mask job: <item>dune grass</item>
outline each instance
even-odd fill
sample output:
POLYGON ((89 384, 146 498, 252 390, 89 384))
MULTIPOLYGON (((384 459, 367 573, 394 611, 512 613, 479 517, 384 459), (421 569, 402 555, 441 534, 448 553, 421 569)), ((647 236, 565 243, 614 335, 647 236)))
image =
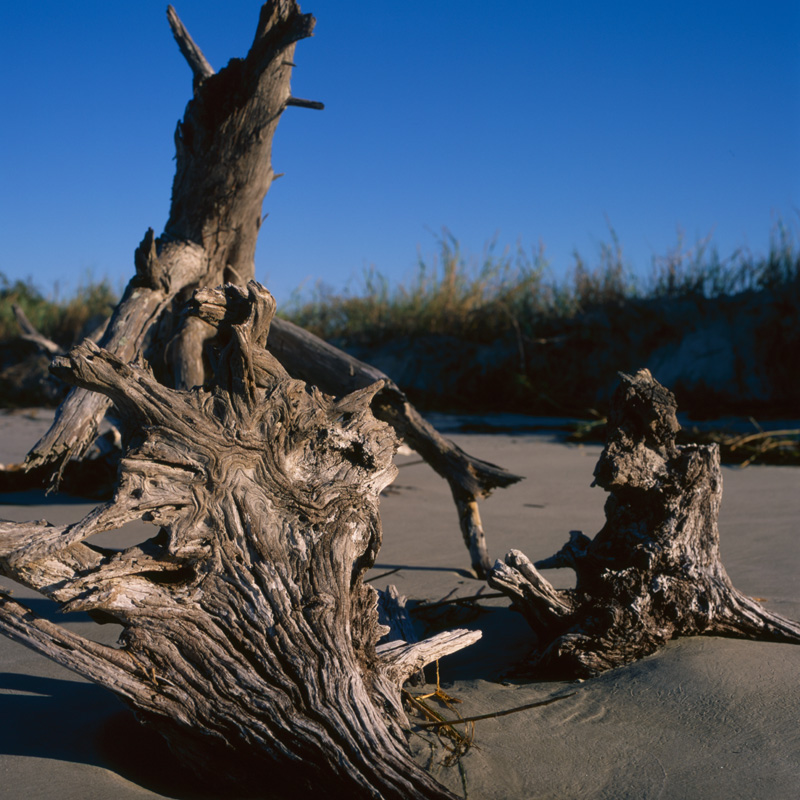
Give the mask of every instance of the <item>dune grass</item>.
POLYGON ((82 335, 92 333, 86 329, 97 324, 111 313, 119 298, 107 280, 93 281, 89 275, 73 294, 62 296, 56 291, 46 296, 30 279, 11 281, 0 271, 0 343, 18 338, 19 330, 13 311, 14 304, 20 306, 30 321, 40 333, 65 347, 71 346, 82 335))
MULTIPOLYGON (((355 292, 333 290, 321 284, 309 291, 297 292, 278 313, 326 339, 359 344, 377 344, 392 337, 439 333, 474 341, 490 341, 506 335, 533 337, 544 335, 594 309, 612 310, 646 301, 684 297, 713 298, 754 290, 796 286, 800 280, 800 249, 796 232, 779 222, 773 230, 767 255, 755 255, 743 248, 723 260, 708 240, 687 247, 681 239, 668 254, 653 259, 649 273, 643 277, 626 262, 622 246, 612 228, 608 242, 601 244, 593 265, 577 252, 563 279, 555 278, 541 248, 530 252, 521 247, 502 249, 491 241, 478 260, 465 254, 454 235, 445 230, 438 239, 438 256, 428 263, 419 257, 416 275, 409 283, 394 284, 376 269, 367 270, 355 292)), ((56 291, 46 294, 29 279, 12 281, 0 271, 0 341, 12 340, 19 333, 11 306, 18 303, 32 323, 44 335, 66 346, 75 341, 90 320, 109 314, 119 297, 107 280, 85 280, 73 294, 62 296, 56 291)))
POLYGON ((610 241, 602 244, 593 266, 577 252, 564 279, 553 278, 542 248, 530 253, 519 247, 498 252, 495 242, 488 246, 479 260, 471 259, 462 252, 457 239, 446 230, 438 240, 438 257, 430 264, 419 258, 416 276, 410 283, 394 285, 376 269, 369 270, 355 293, 334 291, 320 284, 309 292, 297 293, 279 313, 326 339, 357 344, 376 344, 393 337, 435 333, 477 341, 491 341, 508 333, 529 337, 545 335, 579 316, 596 309, 612 310, 648 301, 693 297, 706 299, 786 286, 796 286, 800 280, 800 248, 795 232, 780 222, 773 230, 768 254, 758 256, 743 248, 723 259, 708 239, 687 247, 681 239, 667 255, 653 259, 649 273, 644 278, 630 267, 615 232, 610 228, 610 241))
MULTIPOLYGON (((793 414, 798 380, 793 354, 800 345, 797 317, 800 306, 800 242, 794 230, 779 223, 773 230, 768 253, 756 256, 744 248, 722 260, 710 240, 687 246, 681 239, 667 255, 653 259, 649 273, 634 272, 613 229, 592 263, 576 252, 571 267, 560 280, 554 277, 542 250, 502 249, 490 242, 479 259, 466 256, 455 237, 446 231, 438 238, 438 256, 429 264, 420 257, 415 277, 408 283, 394 285, 375 269, 367 272, 356 292, 339 292, 321 287, 296 295, 278 312, 322 337, 370 359, 371 348, 395 340, 401 343, 436 335, 454 337, 464 343, 465 373, 478 348, 489 345, 494 371, 489 379, 475 383, 462 378, 438 395, 405 386, 415 403, 429 410, 481 412, 502 410, 536 414, 570 415, 595 420, 574 433, 579 438, 599 436, 604 410, 589 399, 598 385, 613 385, 615 372, 604 373, 602 363, 640 366, 648 349, 680 338, 693 324, 726 302, 731 315, 749 307, 736 299, 751 294, 764 313, 760 329, 762 364, 784 388, 788 404, 777 409, 721 408, 716 395, 681 396, 679 401, 709 414, 793 414)), ((17 303, 38 331, 68 349, 112 311, 118 297, 108 281, 85 280, 73 295, 45 294, 31 281, 12 281, 0 272, 0 366, 5 369, 28 351, 12 346, 20 335, 12 308, 17 303)), ((729 441, 715 434, 727 461, 797 463, 800 456, 796 430, 729 441)), ((423 347, 418 356, 435 360, 443 345, 434 343, 429 351, 423 347)))

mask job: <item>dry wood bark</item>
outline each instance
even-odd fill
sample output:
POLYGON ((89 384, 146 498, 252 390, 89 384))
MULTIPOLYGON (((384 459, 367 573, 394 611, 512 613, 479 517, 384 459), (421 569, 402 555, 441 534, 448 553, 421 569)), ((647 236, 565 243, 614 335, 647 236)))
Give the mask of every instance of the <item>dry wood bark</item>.
POLYGON ((511 598, 513 606, 525 616, 537 636, 529 667, 532 671, 559 677, 586 677, 650 654, 672 637, 705 634, 800 643, 800 625, 770 612, 734 588, 720 560, 717 520, 723 490, 718 445, 676 445, 675 437, 679 429, 674 396, 654 380, 648 370, 640 370, 634 377, 624 375, 613 402, 608 441, 595 470, 595 482, 610 493, 606 506, 606 524, 593 540, 575 530, 561 552, 534 565, 522 552, 512 551, 495 565, 488 582, 511 598), (537 570, 570 566, 577 574, 575 590, 556 590, 537 570))
MULTIPOLYGON (((254 252, 261 222, 262 203, 274 177, 271 161, 272 138, 282 113, 289 106, 321 108, 322 104, 291 97, 290 80, 296 42, 313 34, 314 17, 302 14, 295 0, 270 0, 262 8, 253 44, 245 59, 233 59, 216 74, 170 5, 167 15, 177 42, 192 70, 194 94, 176 131, 176 168, 169 219, 160 238, 150 229, 135 254, 136 273, 99 344, 126 362, 144 355, 161 381, 182 389, 204 384, 210 378, 205 349, 213 330, 198 317, 179 325, 175 310, 197 288, 230 282, 242 286, 254 277, 254 252)), ((375 413, 390 423, 450 484, 475 573, 484 578, 490 564, 477 502, 494 490, 521 478, 466 454, 427 424, 396 386, 390 382, 375 403, 375 413)), ((291 374, 340 396, 385 376, 295 326, 277 321, 270 345, 291 374)), ((51 465, 54 469, 51 486, 57 486, 70 459, 82 458, 96 436, 100 422, 110 406, 106 397, 75 388, 59 408, 53 426, 29 453, 26 464, 29 469, 51 465)))
POLYGON ((380 382, 336 400, 291 377, 264 347, 275 305, 269 292, 252 281, 245 290, 232 286, 196 292, 189 315, 213 329, 214 385, 182 391, 160 385, 146 364, 129 364, 88 341, 52 367, 63 379, 108 398, 115 404, 126 449, 116 497, 73 525, 51 526, 46 522, 0 523, 0 571, 60 602, 66 611, 82 610, 124 626, 119 649, 98 645, 39 618, 4 594, 0 598, 0 631, 121 695, 143 718, 163 732, 180 758, 242 788, 282 783, 293 797, 315 792, 357 798, 452 798, 406 752, 400 689, 405 680, 427 663, 474 642, 479 632, 451 631, 418 643, 378 642, 388 629, 378 623, 377 592, 362 580, 381 544, 378 493, 393 479, 396 438, 390 426, 376 419, 369 409, 380 382), (160 528, 157 536, 121 552, 92 546, 90 536, 140 518, 160 528))

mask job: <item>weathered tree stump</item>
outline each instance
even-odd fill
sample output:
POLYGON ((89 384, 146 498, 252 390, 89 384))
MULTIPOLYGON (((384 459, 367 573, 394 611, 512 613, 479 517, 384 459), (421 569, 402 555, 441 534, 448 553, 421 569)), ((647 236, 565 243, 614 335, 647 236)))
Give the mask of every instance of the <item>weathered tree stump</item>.
MULTIPOLYGON (((283 112, 293 103, 290 85, 296 42, 311 36, 316 22, 311 14, 302 14, 296 0, 271 0, 262 6, 253 42, 245 58, 235 58, 215 74, 170 5, 167 13, 172 32, 193 73, 193 93, 175 133, 176 163, 169 218, 161 237, 149 228, 134 255, 135 272, 99 344, 127 363, 143 355, 163 382, 182 388, 204 383, 203 345, 214 332, 196 317, 189 325, 180 324, 176 312, 195 289, 232 282, 243 286, 254 277, 254 254, 262 217, 262 204, 274 177, 271 159, 272 140, 283 112)), ((55 485, 70 458, 80 458, 90 446, 110 402, 103 395, 77 388, 61 403, 53 426, 28 454, 28 466, 53 465, 55 485)))
POLYGON ((246 291, 232 286, 196 292, 189 315, 212 328, 213 385, 181 392, 159 384, 145 365, 129 365, 88 341, 57 361, 53 368, 63 379, 109 398, 115 405, 126 449, 116 497, 73 525, 51 526, 46 522, 0 523, 0 571, 60 602, 66 611, 82 610, 124 626, 118 649, 92 643, 37 617, 5 595, 0 596, 0 630, 118 694, 166 736, 181 759, 241 788, 285 786, 293 797, 310 794, 359 798, 452 798, 406 753, 400 688, 423 665, 476 641, 480 633, 454 630, 418 643, 378 642, 388 630, 378 622, 378 593, 362 580, 381 544, 378 493, 393 479, 396 439, 391 427, 373 417, 369 406, 380 382, 337 400, 291 377, 264 348, 275 305, 270 293, 251 281, 246 291), (93 546, 89 537, 140 518, 161 528, 154 538, 120 552, 93 546))
POLYGON ((720 560, 717 522, 722 492, 718 445, 676 445, 677 422, 675 396, 654 380, 648 370, 642 370, 632 377, 624 375, 613 401, 608 441, 595 470, 595 483, 611 493, 605 507, 607 522, 593 540, 575 530, 559 554, 534 564, 520 551, 511 551, 502 562, 498 561, 489 577, 489 584, 511 597, 513 607, 524 615, 536 634, 536 645, 527 668, 534 672, 563 678, 590 676, 651 654, 672 637, 705 634, 800 643, 800 625, 770 612, 734 588, 720 560), (537 570, 570 566, 577 574, 575 590, 556 590, 537 570))

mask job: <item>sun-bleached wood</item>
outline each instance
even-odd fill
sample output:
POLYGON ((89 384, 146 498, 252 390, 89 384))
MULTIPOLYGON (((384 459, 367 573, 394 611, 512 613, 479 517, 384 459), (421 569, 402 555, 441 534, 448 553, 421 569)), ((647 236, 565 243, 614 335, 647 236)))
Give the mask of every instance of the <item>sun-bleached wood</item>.
MULTIPOLYGON (((254 253, 262 216, 262 204, 274 176, 271 161, 272 138, 291 93, 290 82, 296 42, 312 35, 315 19, 309 14, 302 14, 295 0, 271 0, 262 6, 253 43, 245 59, 232 59, 226 67, 215 73, 170 6, 167 19, 194 75, 194 94, 175 133, 176 164, 169 218, 161 237, 149 230, 135 254, 136 275, 129 284, 100 345, 127 362, 142 354, 160 376, 168 375, 178 386, 202 383, 201 346, 195 332, 179 326, 174 313, 195 288, 233 282, 242 285, 254 277, 254 253), (164 353, 177 354, 177 376, 163 360, 164 353), (178 341, 167 347, 178 328, 178 341), (179 339, 188 336, 184 347, 179 339)), ((54 485, 70 458, 80 458, 92 443, 109 402, 101 396, 77 388, 62 404, 51 429, 33 448, 26 461, 31 468, 50 463, 55 466, 54 485)))
POLYGON ((485 578, 491 566, 477 501, 485 498, 495 489, 511 485, 522 478, 496 465, 467 454, 453 442, 442 435, 422 417, 400 388, 382 371, 349 355, 289 321, 276 318, 271 328, 268 347, 292 375, 312 383, 328 393, 339 395, 362 388, 376 381, 384 381, 384 387, 375 397, 372 406, 376 416, 392 425, 399 436, 448 482, 455 503, 464 542, 470 554, 472 567, 478 577, 485 578))
MULTIPOLYGON (((176 164, 169 218, 161 237, 149 230, 135 254, 136 272, 99 345, 128 362, 142 355, 162 382, 185 389, 203 385, 210 378, 205 348, 214 331, 197 317, 187 324, 177 319, 176 310, 196 288, 231 283, 242 286, 254 277, 254 253, 261 224, 263 201, 274 177, 271 159, 272 139, 282 113, 290 106, 321 108, 322 104, 292 97, 290 83, 296 41, 311 36, 316 21, 292 0, 271 0, 262 7, 253 43, 245 59, 234 59, 216 74, 171 5, 167 10, 168 21, 180 49, 192 71, 194 94, 175 133, 176 164)), ((494 490, 521 479, 498 467, 466 454, 426 422, 396 385, 381 373, 289 323, 276 319, 270 346, 292 375, 339 396, 380 379, 387 382, 374 404, 375 413, 390 424, 450 484, 463 536, 476 574, 483 578, 491 566, 477 502, 494 490)), ((58 411, 52 427, 30 451, 25 464, 30 470, 52 465, 51 489, 58 485, 68 460, 81 458, 93 442, 110 402, 102 396, 79 388, 72 390, 58 411)))

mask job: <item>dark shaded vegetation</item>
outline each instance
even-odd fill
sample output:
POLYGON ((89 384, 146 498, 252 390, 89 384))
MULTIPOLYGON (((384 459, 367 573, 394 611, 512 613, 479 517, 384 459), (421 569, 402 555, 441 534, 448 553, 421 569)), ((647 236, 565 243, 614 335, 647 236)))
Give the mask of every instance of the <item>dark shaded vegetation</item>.
POLYGON ((541 251, 530 255, 521 250, 499 253, 489 246, 480 264, 471 264, 447 232, 440 240, 440 258, 431 266, 421 261, 415 281, 392 288, 386 278, 371 270, 358 294, 336 293, 319 286, 311 296, 296 296, 283 315, 393 376, 418 406, 443 411, 513 411, 539 415, 566 414, 587 417, 604 415, 618 371, 634 371, 644 365, 675 391, 683 409, 700 418, 728 414, 766 416, 795 415, 800 399, 800 372, 795 367, 800 338, 800 251, 795 234, 785 225, 777 225, 766 257, 741 249, 725 260, 706 241, 688 249, 680 242, 672 252, 654 260, 649 277, 639 278, 625 261, 620 243, 612 230, 610 242, 602 245, 594 267, 576 252, 573 267, 564 281, 553 280, 541 251))
POLYGON ((774 230, 768 255, 759 257, 742 248, 725 260, 706 241, 686 249, 681 240, 671 253, 654 259, 650 275, 643 279, 626 263, 621 244, 612 228, 609 243, 600 244, 598 263, 591 267, 580 253, 574 252, 574 265, 562 282, 551 278, 543 247, 531 255, 520 247, 497 254, 496 242, 489 245, 477 265, 462 253, 457 239, 447 231, 438 239, 439 256, 431 266, 419 258, 416 278, 408 285, 391 286, 389 279, 372 269, 365 274, 361 290, 354 294, 336 292, 320 283, 309 293, 296 293, 281 314, 327 340, 336 339, 355 345, 377 345, 400 336, 428 334, 449 335, 469 341, 490 342, 513 333, 532 343, 591 313, 606 313, 675 299, 716 299, 748 292, 782 289, 800 280, 800 249, 791 230, 780 223, 774 230))
POLYGON ((31 279, 11 281, 0 271, 0 406, 6 407, 58 405, 68 388, 60 381, 49 374, 50 355, 42 353, 35 344, 23 338, 13 310, 16 304, 39 332, 66 350, 96 332, 110 315, 119 298, 107 280, 82 284, 75 293, 64 297, 44 295, 31 279))
POLYGON ((19 337, 20 332, 12 310, 14 304, 19 306, 37 330, 66 349, 84 337, 90 335, 110 314, 118 300, 118 295, 107 280, 97 282, 89 281, 79 286, 76 292, 68 296, 45 296, 31 279, 11 282, 4 273, 0 272, 0 342, 5 344, 19 337))
POLYGON ((0 407, 57 406, 67 392, 67 386, 51 375, 48 370, 52 356, 41 352, 35 344, 22 338, 20 329, 14 314, 14 306, 18 306, 40 333, 66 350, 94 333, 108 318, 117 302, 117 294, 106 280, 97 282, 88 281, 80 286, 76 292, 67 296, 46 296, 30 279, 11 281, 0 271, 0 407))
MULTIPOLYGON (((718 444, 722 463, 744 467, 754 463, 780 465, 800 465, 800 428, 770 428, 765 430, 752 416, 745 425, 746 430, 742 430, 743 420, 716 421, 712 426, 692 425, 679 431, 676 438, 677 444, 718 444)), ((603 417, 592 421, 574 423, 566 440, 575 443, 605 443, 607 438, 607 418, 603 417)))

